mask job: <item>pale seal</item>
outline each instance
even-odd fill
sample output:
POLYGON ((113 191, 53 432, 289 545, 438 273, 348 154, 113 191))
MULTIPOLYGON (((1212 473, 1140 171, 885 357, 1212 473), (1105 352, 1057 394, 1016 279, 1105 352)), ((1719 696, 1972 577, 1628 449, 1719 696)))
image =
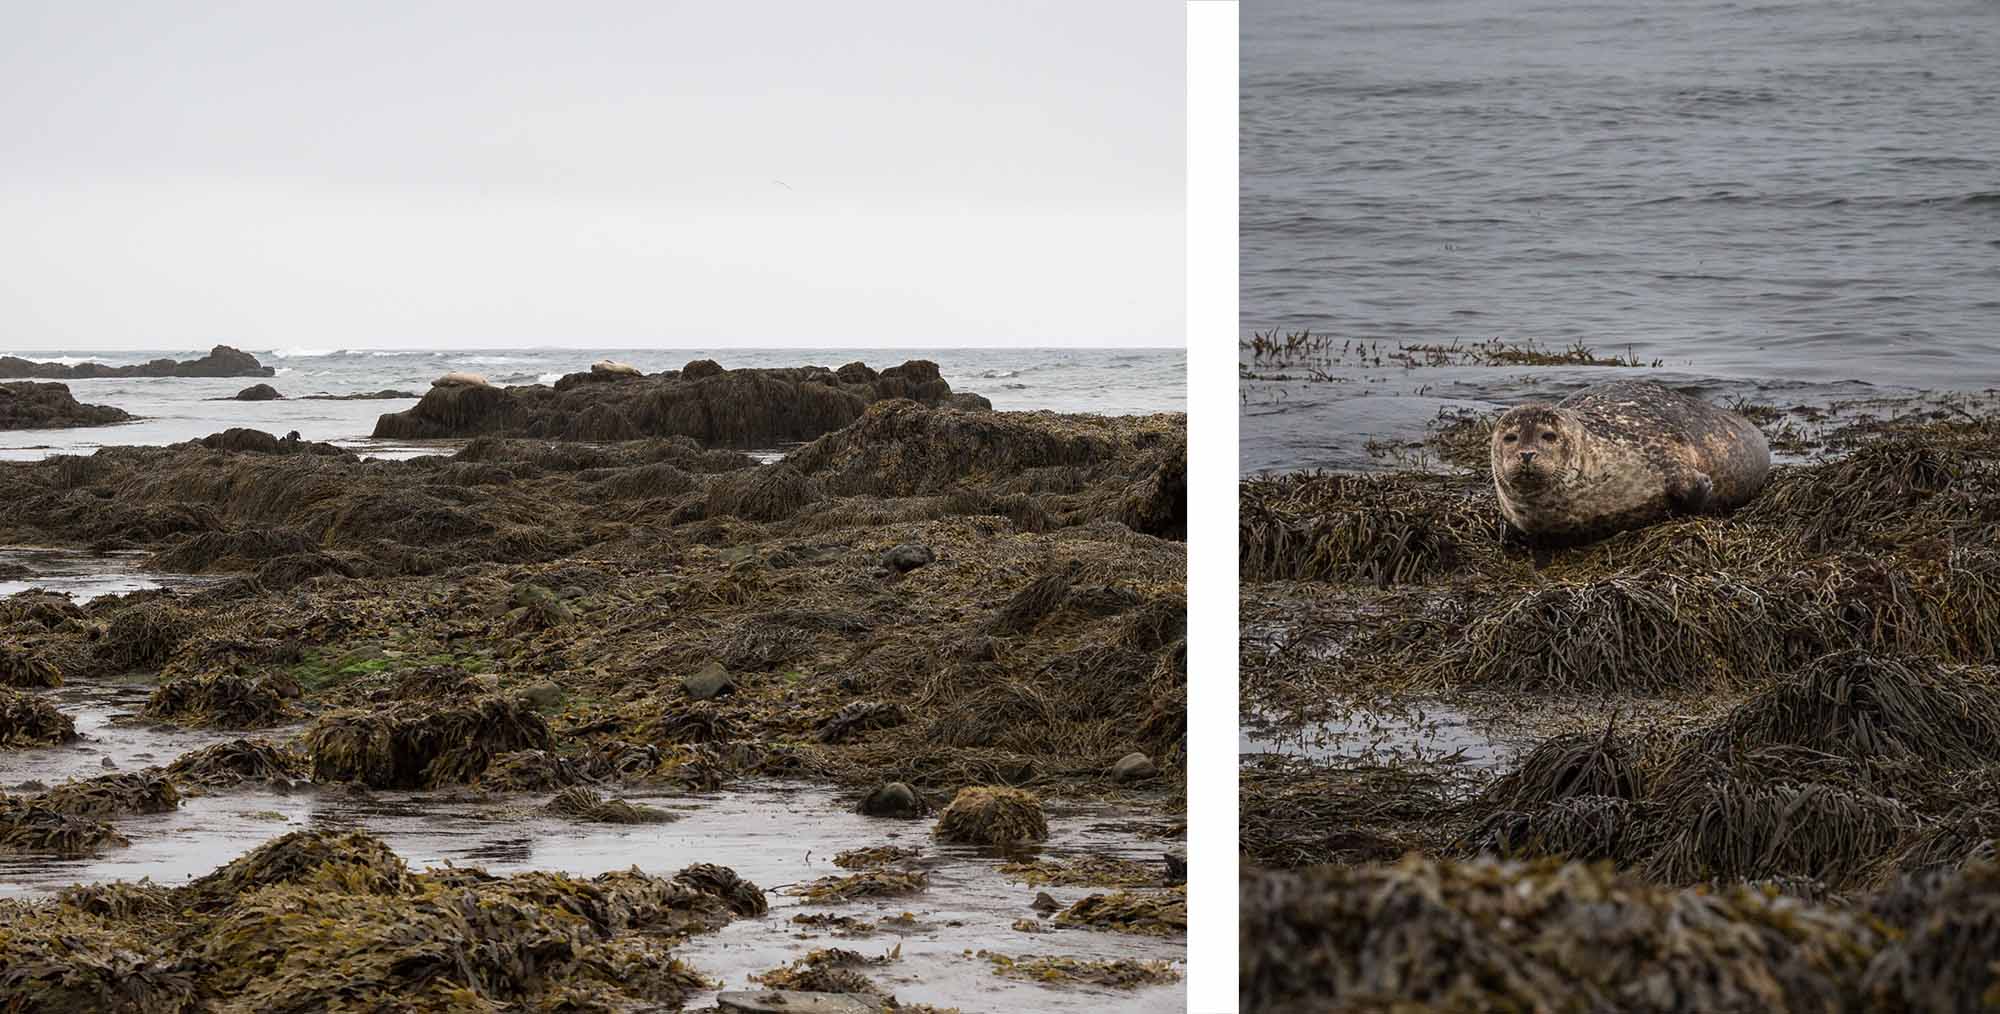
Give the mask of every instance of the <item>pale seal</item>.
POLYGON ((1759 429, 1740 415, 1647 381, 1619 381, 1586 387, 1553 405, 1540 403, 1517 406, 1498 419, 1491 440, 1491 466, 1502 512, 1514 529, 1536 543, 1580 542, 1647 525, 1673 515, 1721 512, 1748 502, 1763 487, 1770 467, 1769 445, 1759 429))

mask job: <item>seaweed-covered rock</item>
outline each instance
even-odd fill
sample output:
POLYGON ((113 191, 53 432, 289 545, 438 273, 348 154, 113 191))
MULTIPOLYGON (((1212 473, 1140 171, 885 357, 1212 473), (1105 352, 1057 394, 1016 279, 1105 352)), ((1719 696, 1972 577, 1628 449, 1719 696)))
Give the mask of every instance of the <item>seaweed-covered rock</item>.
POLYGON ((134 416, 116 407, 82 404, 76 401, 65 384, 21 382, 0 384, 0 430, 91 427, 130 421, 134 416))
POLYGON ((551 734, 544 718, 515 699, 497 695, 435 709, 416 702, 377 712, 341 712, 322 716, 303 734, 315 781, 356 781, 377 788, 426 788, 470 782, 479 777, 496 756, 517 750, 552 748, 551 734))
POLYGON ((1003 846, 1044 841, 1048 838, 1047 822, 1039 799, 1027 791, 1004 787, 977 786, 961 789, 940 817, 934 833, 944 840, 968 844, 1003 846))
POLYGON ((500 388, 469 385, 434 386, 414 408, 380 417, 374 436, 405 439, 499 435, 568 440, 602 441, 685 435, 709 446, 766 447, 780 443, 810 440, 855 421, 870 403, 889 398, 910 398, 934 405, 950 395, 950 386, 930 373, 897 374, 891 369, 875 379, 850 381, 822 368, 726 370, 704 359, 675 372, 645 376, 592 373, 571 374, 554 385, 500 388))
POLYGON ((0 748, 58 745, 78 738, 72 719, 43 697, 0 687, 0 748))
POLYGON ((0 687, 31 688, 47 688, 61 686, 63 673, 55 661, 43 653, 7 645, 0 645, 0 687))
POLYGON ((308 773, 306 758, 293 749, 262 740, 237 739, 186 753, 169 764, 166 770, 169 776, 182 783, 212 788, 226 788, 247 781, 282 782, 305 778, 308 773))
POLYGON ((595 791, 577 785, 560 790, 548 805, 548 811, 574 819, 591 822, 628 824, 651 823, 665 823, 677 818, 674 814, 652 807, 632 803, 618 799, 606 799, 595 791))
POLYGON ((294 715, 279 687, 264 679, 224 673, 182 677, 165 681, 153 691, 142 713, 149 718, 192 726, 235 729, 263 728, 282 723, 294 715))

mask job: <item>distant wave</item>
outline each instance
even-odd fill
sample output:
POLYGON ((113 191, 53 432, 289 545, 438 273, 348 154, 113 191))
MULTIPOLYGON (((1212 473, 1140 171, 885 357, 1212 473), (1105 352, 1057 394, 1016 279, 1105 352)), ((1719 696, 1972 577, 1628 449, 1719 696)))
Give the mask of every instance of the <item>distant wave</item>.
POLYGON ((1019 370, 987 369, 975 375, 982 379, 1003 379, 1017 377, 1021 374, 1019 370))
POLYGON ((564 373, 541 373, 537 379, 537 383, 548 384, 552 384, 561 379, 564 373))
POLYGON ((289 349, 270 350, 264 354, 277 358, 285 359, 304 358, 315 358, 341 354, 344 350, 336 349, 328 350, 322 349, 297 348, 289 349))

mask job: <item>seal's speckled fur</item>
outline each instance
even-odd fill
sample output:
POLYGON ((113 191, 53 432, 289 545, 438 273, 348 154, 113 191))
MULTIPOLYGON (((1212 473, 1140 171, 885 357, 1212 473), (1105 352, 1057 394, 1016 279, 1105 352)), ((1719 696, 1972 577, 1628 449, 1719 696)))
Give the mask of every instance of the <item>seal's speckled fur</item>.
POLYGON ((1671 515, 1728 510, 1748 501, 1762 488, 1769 471, 1769 448, 1761 431, 1744 417, 1648 381, 1620 381, 1587 387, 1554 404, 1528 404, 1510 410, 1497 422, 1491 444, 1492 469, 1503 515, 1519 532, 1539 542, 1583 541, 1655 522, 1671 515))

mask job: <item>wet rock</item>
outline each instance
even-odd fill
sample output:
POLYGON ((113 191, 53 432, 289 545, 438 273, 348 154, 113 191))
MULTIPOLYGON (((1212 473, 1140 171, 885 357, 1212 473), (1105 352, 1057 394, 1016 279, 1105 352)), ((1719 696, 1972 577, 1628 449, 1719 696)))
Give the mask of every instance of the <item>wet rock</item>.
POLYGON ((1055 912, 1061 909, 1061 904, 1045 891, 1038 891, 1029 907, 1035 911, 1047 914, 1055 912))
POLYGON ((905 543, 897 546, 887 552, 882 559, 882 566, 899 573, 906 573, 934 562, 936 558, 934 552, 927 546, 911 543, 905 543))
POLYGON ((943 401, 943 407, 964 412, 989 412, 993 410, 992 402, 984 396, 971 392, 955 392, 943 401))
POLYGON ((1135 751, 1119 759, 1113 766, 1110 773, 1115 781, 1122 783, 1129 783, 1154 778, 1159 774, 1157 767, 1145 753, 1135 751))
POLYGON ((723 375, 726 371, 713 359, 694 360, 685 365, 680 372, 681 379, 692 381, 723 375))
POLYGON ((783 990, 758 990, 754 991, 724 991, 717 996, 718 1010, 727 1014, 880 1014, 884 1009, 880 999, 863 994, 823 993, 783 990))
POLYGON ((23 383, 0 384, 0 430, 91 427, 129 421, 135 417, 118 408, 78 403, 65 384, 53 383, 23 383))
POLYGON ((71 365, 49 362, 35 363, 13 356, 0 356, 0 378, 82 379, 108 377, 202 377, 211 378, 256 376, 270 377, 275 375, 275 369, 261 364, 254 356, 228 346, 218 345, 201 359, 186 361, 159 358, 143 364, 116 366, 88 362, 71 365))
POLYGON ((683 689, 692 700, 707 700, 732 693, 737 688, 730 673, 721 663, 712 661, 694 673, 684 676, 682 680, 683 689))
POLYGON ((876 787, 863 799, 858 808, 859 812, 866 816, 909 817, 919 816, 924 811, 921 797, 908 784, 898 781, 892 781, 876 787))
POLYGON ((242 390, 233 396, 233 400, 242 401, 262 401, 283 400, 284 396, 269 384, 257 384, 242 390))
POLYGON ((1185 854, 1170 852, 1163 855, 1166 871, 1165 878, 1168 885, 1185 883, 1187 878, 1187 859, 1185 854))

